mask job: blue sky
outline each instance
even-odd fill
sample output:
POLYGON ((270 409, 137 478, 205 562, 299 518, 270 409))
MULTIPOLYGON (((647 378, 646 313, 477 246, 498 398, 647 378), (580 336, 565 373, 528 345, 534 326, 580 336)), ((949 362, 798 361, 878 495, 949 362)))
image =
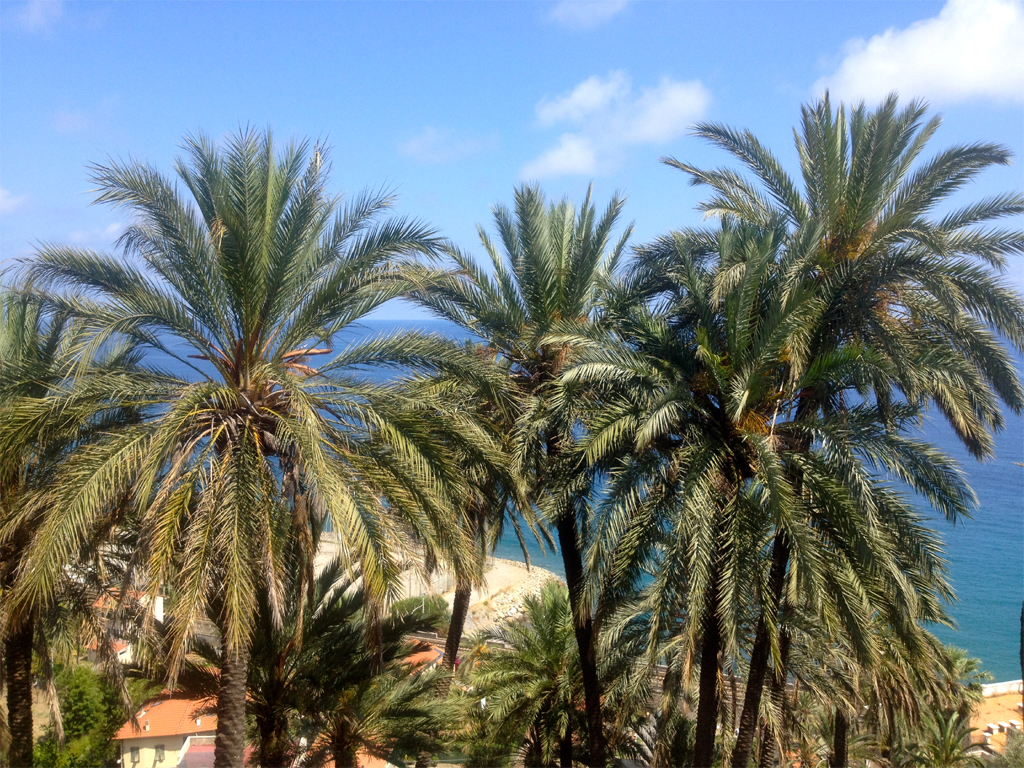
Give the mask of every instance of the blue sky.
MULTIPOLYGON (((168 171, 183 134, 196 130, 218 137, 242 125, 270 126, 280 140, 306 136, 331 143, 334 185, 341 194, 384 185, 399 193, 398 211, 426 219, 467 249, 477 249, 475 224, 489 222, 491 204, 510 201, 514 184, 534 178, 552 195, 580 198, 592 179, 599 202, 618 190, 627 195, 626 218, 636 221, 636 242, 700 220, 693 207, 703 194, 657 160, 665 154, 708 166, 726 159, 687 133, 695 119, 714 120, 752 129, 793 167, 792 136, 800 105, 828 87, 836 97, 877 101, 889 90, 927 99, 946 119, 932 146, 991 139, 1010 146, 1017 158, 1013 167, 991 171, 960 199, 1024 187, 1024 8, 1019 0, 950 0, 946 2, 463 2, 220 2, 76 3, 39 0, 0 3, 0 264, 25 255, 41 240, 109 249, 126 220, 118 210, 90 205, 86 164, 129 154, 168 171)), ((1018 264, 1013 280, 1024 286, 1018 264)))

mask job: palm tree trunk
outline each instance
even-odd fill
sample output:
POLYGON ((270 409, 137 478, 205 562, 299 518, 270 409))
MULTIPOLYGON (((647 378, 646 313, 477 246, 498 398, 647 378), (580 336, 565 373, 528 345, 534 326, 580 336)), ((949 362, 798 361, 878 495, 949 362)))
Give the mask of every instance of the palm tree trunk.
POLYGON ((542 738, 536 726, 531 726, 529 733, 530 735, 528 746, 523 757, 523 762, 524 768, 534 768, 547 765, 543 759, 542 738))
POLYGON ((461 579, 457 579, 453 605, 445 647, 443 662, 450 670, 454 670, 464 629, 470 603, 472 587, 468 581, 461 579))
POLYGON ((357 768, 357 750, 348 728, 347 723, 343 720, 338 720, 332 732, 331 747, 335 768, 357 768))
POLYGON ((584 582, 585 578, 575 518, 571 515, 566 515, 558 521, 557 529, 569 593, 571 610, 573 615, 575 635, 580 656, 588 729, 590 768, 604 768, 607 758, 607 747, 603 729, 600 683, 598 675, 592 616, 584 597, 584 582))
POLYGON ((758 726, 761 700, 767 671, 770 652, 770 642, 766 619, 768 614, 777 616, 784 585, 784 579, 789 557, 788 541, 784 533, 779 532, 774 540, 770 578, 770 594, 762 606, 750 659, 750 665, 737 740, 733 750, 731 764, 736 768, 746 768, 749 761, 754 738, 758 726))
POLYGON ((572 768, 573 750, 573 728, 571 715, 564 734, 560 742, 560 768, 572 768))
MULTIPOLYGON (((472 586, 470 582, 457 577, 453 606, 442 662, 449 670, 454 670, 463 633, 471 596, 472 586)), ((438 682, 435 689, 435 697, 439 699, 447 698, 452 681, 452 676, 444 676, 438 682)), ((427 768, 430 764, 433 754, 427 751, 420 751, 417 756, 414 768, 427 768)))
POLYGON ((834 719, 834 739, 832 752, 829 758, 829 768, 847 768, 848 764, 848 722, 844 713, 837 709, 834 719))
POLYGON ((693 759, 694 768, 711 768, 713 760, 719 707, 718 692, 718 659, 721 642, 720 628, 717 609, 718 605, 717 588, 712 588, 705 614, 701 653, 698 706, 693 759))
MULTIPOLYGON (((772 700, 775 706, 779 711, 783 726, 783 733, 779 734, 780 740, 785 741, 785 724, 786 720, 785 707, 785 698, 786 682, 788 674, 788 658, 791 641, 789 633, 780 627, 780 652, 781 666, 772 677, 770 683, 770 688, 772 700)), ((772 768, 775 758, 776 735, 767 723, 763 730, 761 750, 761 758, 759 762, 759 768, 772 768)))
POLYGON ((765 765, 762 761, 763 752, 767 741, 767 723, 762 722, 758 730, 758 736, 756 744, 754 748, 754 754, 757 767, 761 768, 765 765))
MULTIPOLYGON (((456 587, 451 617, 442 662, 449 670, 454 670, 463 633, 471 597, 472 587, 470 582, 457 578, 456 587)), ((436 698, 443 699, 447 698, 452 681, 452 676, 445 676, 439 680, 435 689, 436 698)), ((417 756, 415 768, 428 768, 433 756, 431 752, 421 751, 417 756)))
POLYGON ((218 721, 215 741, 214 768, 244 768, 246 694, 249 653, 248 646, 235 652, 229 651, 225 642, 221 661, 220 680, 216 710, 218 721))
POLYGON ((32 669, 32 653, 34 638, 34 625, 32 621, 26 621, 21 627, 12 632, 5 643, 4 654, 7 695, 8 723, 10 732, 10 746, 8 754, 8 761, 11 768, 30 768, 33 764, 32 669))
POLYGON ((291 744, 288 734, 287 719, 278 713, 268 712, 256 717, 260 740, 260 765, 264 768, 285 768, 291 764, 291 744))
MULTIPOLYGON (((580 660, 588 730, 589 768, 604 768, 607 761, 607 745, 603 728, 600 681, 597 668, 593 615, 585 599, 585 573, 583 565, 581 548, 574 510, 570 509, 559 518, 556 526, 569 595, 569 601, 580 660)), ((546 441, 548 467, 557 466, 562 453, 559 433, 555 431, 548 434, 546 441)))
POLYGON ((769 642, 767 629, 763 615, 759 620, 750 659, 750 667, 747 679, 743 706, 736 743, 733 749, 731 760, 733 766, 744 768, 748 765, 755 734, 758 728, 761 694, 765 681, 769 651, 769 642))
POLYGON ((738 687, 735 666, 731 665, 729 678, 730 694, 730 726, 734 728, 738 727, 737 715, 738 701, 738 687))

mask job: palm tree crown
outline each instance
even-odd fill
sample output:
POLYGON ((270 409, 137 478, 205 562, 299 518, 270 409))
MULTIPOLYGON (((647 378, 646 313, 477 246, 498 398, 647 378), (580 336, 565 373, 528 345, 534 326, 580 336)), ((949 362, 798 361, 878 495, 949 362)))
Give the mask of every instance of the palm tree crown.
POLYGON ((538 187, 524 186, 516 190, 514 212, 498 205, 493 212, 501 250, 481 227, 478 234, 490 261, 491 274, 466 254, 451 251, 457 269, 439 274, 424 274, 424 289, 413 294, 418 301, 479 337, 506 362, 522 402, 518 416, 513 457, 518 471, 533 481, 535 501, 556 525, 579 645, 587 707, 591 765, 600 768, 606 760, 593 625, 582 559, 587 537, 585 512, 588 480, 569 449, 572 441, 571 429, 562 412, 552 407, 553 389, 570 356, 570 346, 557 340, 557 333, 597 320, 600 301, 609 285, 632 229, 630 225, 616 243, 611 238, 624 202, 616 195, 599 218, 589 192, 578 210, 567 200, 549 205, 538 187))
MULTIPOLYGON (((711 123, 698 124, 696 133, 731 154, 754 176, 754 182, 730 169, 704 170, 668 157, 665 162, 688 173, 693 184, 710 186, 715 194, 700 207, 708 214, 737 218, 764 227, 783 221, 791 233, 794 246, 807 254, 790 275, 794 287, 812 285, 822 305, 807 362, 840 354, 865 354, 878 369, 873 391, 882 403, 891 401, 893 386, 911 400, 929 400, 940 410, 975 457, 991 455, 991 429, 1002 427, 998 399, 1018 413, 1024 405, 1024 392, 1003 341, 1024 351, 1024 303, 1002 277, 1008 256, 1024 253, 1024 232, 982 225, 1024 213, 1024 195, 1009 192, 940 214, 950 197, 990 166, 1009 163, 1009 150, 987 142, 953 147, 923 161, 919 157, 942 122, 937 116, 922 124, 927 105, 915 101, 901 109, 894 94, 872 112, 862 105, 834 110, 827 95, 822 100, 802 108, 802 122, 795 141, 801 164, 803 188, 787 174, 775 156, 750 133, 711 123)), ((819 407, 836 407, 843 399, 841 385, 804 394, 819 407)))
POLYGON ((19 605, 12 598, 15 585, 29 566, 28 554, 33 540, 46 519, 45 510, 38 502, 75 451, 95 443, 106 431, 137 421, 138 413, 108 400, 96 383, 114 380, 132 371, 138 356, 132 345, 108 345, 99 356, 87 364, 80 359, 81 347, 88 342, 88 332, 65 313, 47 312, 45 306, 24 292, 4 290, 0 295, 0 422, 5 435, 5 449, 0 460, 0 641, 0 652, 7 691, 10 735, 10 759, 17 765, 32 765, 32 722, 33 652, 37 653, 45 690, 50 701, 57 741, 64 740, 52 673, 51 646, 55 644, 93 643, 111 676, 119 677, 120 669, 110 643, 108 630, 99 619, 93 605, 109 586, 101 575, 117 573, 121 553, 114 545, 101 550, 88 547, 69 560, 48 587, 46 605, 19 605), (30 409, 59 398, 64 406, 53 418, 22 428, 9 418, 23 408, 30 409))
POLYGON ((575 642, 567 592, 564 586, 556 582, 549 582, 539 595, 525 598, 523 620, 507 623, 488 632, 487 637, 500 645, 483 653, 475 662, 470 676, 474 697, 484 699, 488 732, 496 743, 516 746, 525 741, 526 765, 551 765, 557 753, 562 759, 561 766, 571 766, 574 723, 582 697, 582 685, 578 650, 575 642))
MULTIPOLYGON (((20 588, 21 600, 36 600, 82 540, 117 512, 139 514, 142 534, 136 559, 151 595, 167 580, 174 582, 176 604, 170 631, 179 661, 196 621, 214 606, 227 657, 244 674, 244 655, 257 610, 259 587, 267 588, 276 617, 282 614, 281 562, 271 534, 279 508, 288 509, 290 537, 300 544, 300 572, 309 584, 319 532, 329 518, 343 546, 360 565, 369 592, 378 603, 394 594, 402 549, 410 533, 456 561, 464 556, 463 536, 448 509, 459 484, 433 437, 439 415, 358 373, 364 366, 438 364, 453 348, 441 340, 421 335, 377 338, 331 353, 337 334, 410 286, 401 266, 411 255, 435 252, 441 241, 423 224, 383 216, 392 201, 387 195, 366 194, 345 205, 328 194, 325 151, 294 143, 277 156, 270 135, 248 130, 230 138, 222 151, 201 135, 185 140, 189 161, 178 160, 175 170, 186 192, 146 164, 113 162, 93 169, 99 201, 128 208, 136 219, 121 238, 124 258, 59 246, 45 246, 27 266, 32 280, 51 289, 50 302, 88 326, 93 350, 123 337, 178 362, 175 374, 123 383, 116 396, 145 410, 148 417, 78 454, 47 502, 64 513, 45 522, 29 555, 33 564, 20 588)), ((234 713, 244 704, 237 689, 234 713)))

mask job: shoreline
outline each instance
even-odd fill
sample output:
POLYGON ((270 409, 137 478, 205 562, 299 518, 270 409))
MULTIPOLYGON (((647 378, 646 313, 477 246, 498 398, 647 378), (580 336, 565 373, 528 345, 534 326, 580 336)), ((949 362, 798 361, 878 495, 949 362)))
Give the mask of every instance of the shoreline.
MULTIPOLYGON (((475 589, 471 595, 466 630, 474 631, 488 628, 504 620, 513 620, 522 615, 526 598, 539 595, 545 584, 551 581, 563 582, 555 573, 535 565, 527 567, 525 563, 505 558, 490 557, 485 574, 485 585, 480 589, 475 589)), ((442 594, 451 608, 454 600, 454 590, 442 594)))

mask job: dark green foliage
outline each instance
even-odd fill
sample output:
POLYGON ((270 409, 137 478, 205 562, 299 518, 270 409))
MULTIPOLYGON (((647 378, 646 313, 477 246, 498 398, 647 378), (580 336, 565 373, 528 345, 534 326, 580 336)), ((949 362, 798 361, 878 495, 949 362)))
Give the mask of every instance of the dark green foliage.
POLYGON ((586 722, 582 717, 584 701, 579 657, 574 635, 567 589, 559 583, 549 582, 538 597, 528 597, 524 602, 525 620, 503 624, 487 632, 487 639, 498 644, 480 646, 470 660, 471 671, 467 679, 472 686, 473 706, 486 699, 484 715, 476 715, 471 721, 481 729, 474 733, 472 742, 480 738, 495 752, 509 754, 525 743, 525 765, 548 765, 557 760, 565 739, 571 746, 575 734, 583 735, 586 722))
POLYGON ((986 762, 978 755, 970 752, 970 736, 972 731, 968 720, 955 712, 936 712, 930 714, 923 723, 921 740, 914 751, 912 761, 929 768, 983 768, 986 762))
MULTIPOLYGON (((249 738, 264 765, 287 764, 294 756, 294 744, 303 736, 311 747, 305 762, 312 767, 328 759, 344 765, 348 755, 363 751, 383 757, 416 753, 420 748, 437 749, 440 740, 429 735, 449 728, 447 705, 434 697, 435 687, 448 673, 440 669, 412 669, 407 659, 428 646, 409 637, 411 633, 438 631, 447 624, 447 604, 438 596, 400 600, 381 616, 353 571, 333 560, 318 573, 300 620, 298 591, 303 588, 298 578, 290 581, 281 625, 275 628, 268 599, 262 595, 248 663, 247 715, 254 726, 249 738)), ((219 655, 214 648, 201 644, 196 647, 202 660, 187 665, 178 683, 196 698, 215 694, 218 682, 210 670, 219 663, 219 655)))
MULTIPOLYGON (((52 768, 116 768, 118 757, 117 743, 110 740, 127 719, 118 690, 86 663, 64 667, 58 672, 55 679, 62 716, 65 739, 63 747, 59 744, 52 724, 47 727, 44 735, 35 748, 35 764, 52 768)), ((134 703, 142 702, 155 687, 148 681, 134 680, 129 685, 134 703)))
POLYGON ((495 736, 488 726, 488 714, 486 709, 480 705, 481 696, 470 691, 463 698, 462 723, 469 737, 462 740, 463 762, 465 768, 499 768, 508 764, 513 758, 518 747, 516 744, 495 736))
POLYGON ((442 630, 447 626, 451 616, 447 603, 443 597, 437 594, 431 594, 418 597, 410 597, 395 602, 390 609, 392 616, 408 616, 419 621, 424 625, 429 625, 431 630, 435 631, 442 630))

